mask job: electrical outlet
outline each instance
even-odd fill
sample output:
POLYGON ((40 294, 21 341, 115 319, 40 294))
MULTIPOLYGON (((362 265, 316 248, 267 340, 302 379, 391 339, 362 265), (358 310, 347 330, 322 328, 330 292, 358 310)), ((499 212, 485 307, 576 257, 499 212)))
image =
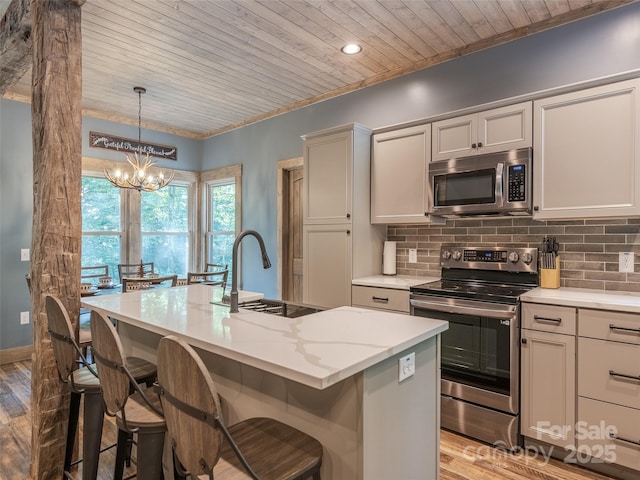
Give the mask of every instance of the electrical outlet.
POLYGON ((619 272, 634 272, 634 252, 619 252, 619 272))
POLYGON ((20 312, 20 324, 23 325, 29 324, 30 320, 30 318, 29 311, 23 311, 25 312, 20 312))
POLYGON ((401 382, 415 374, 415 352, 413 352, 399 359, 399 376, 398 381, 401 382))
POLYGON ((409 258, 408 262, 411 263, 417 263, 417 249, 409 249, 409 258))
POLYGON ((30 250, 28 249, 21 249, 20 254, 20 260, 23 261, 30 261, 30 250))

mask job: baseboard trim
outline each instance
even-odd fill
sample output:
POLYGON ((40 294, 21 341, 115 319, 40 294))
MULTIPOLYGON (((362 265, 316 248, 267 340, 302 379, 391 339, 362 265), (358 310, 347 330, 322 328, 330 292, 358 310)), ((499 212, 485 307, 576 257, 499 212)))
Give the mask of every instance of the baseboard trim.
POLYGON ((33 349, 32 345, 25 346, 1 350, 0 351, 0 365, 3 365, 20 361, 30 360, 33 349))

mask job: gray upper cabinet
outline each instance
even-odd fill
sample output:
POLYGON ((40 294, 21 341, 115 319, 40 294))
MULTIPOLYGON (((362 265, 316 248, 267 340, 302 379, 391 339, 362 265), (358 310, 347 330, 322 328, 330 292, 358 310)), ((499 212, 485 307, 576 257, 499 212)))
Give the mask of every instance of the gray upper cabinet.
POLYGON ((534 206, 533 218, 538 220, 598 218, 614 216, 636 216, 640 214, 640 103, 638 97, 639 78, 612 84, 564 94, 540 100, 534 102, 534 206))
MULTIPOLYGON (((427 214, 428 204, 428 166, 431 155, 431 123, 375 134, 373 138, 373 154, 371 164, 371 224, 414 224, 431 223, 434 219, 427 214)), ((438 218, 437 222, 443 221, 438 218)))
MULTIPOLYGON (((351 223, 352 207, 353 148, 353 131, 349 130, 312 137, 308 136, 305 140, 304 153, 305 202, 303 206, 304 218, 304 224, 320 224, 351 223)), ((366 156, 370 157, 367 151, 366 156)))
POLYGON ((519 148, 532 147, 532 105, 530 101, 516 104, 472 114, 451 118, 433 123, 433 147, 432 161, 485 153, 492 153, 519 148))

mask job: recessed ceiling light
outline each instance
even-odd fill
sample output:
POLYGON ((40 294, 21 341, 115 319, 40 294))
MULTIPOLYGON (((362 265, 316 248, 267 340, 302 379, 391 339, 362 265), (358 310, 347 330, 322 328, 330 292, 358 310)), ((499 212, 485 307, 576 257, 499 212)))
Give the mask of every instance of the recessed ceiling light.
POLYGON ((362 47, 360 45, 353 43, 349 43, 342 47, 341 50, 344 54, 351 55, 359 53, 362 51, 362 47))

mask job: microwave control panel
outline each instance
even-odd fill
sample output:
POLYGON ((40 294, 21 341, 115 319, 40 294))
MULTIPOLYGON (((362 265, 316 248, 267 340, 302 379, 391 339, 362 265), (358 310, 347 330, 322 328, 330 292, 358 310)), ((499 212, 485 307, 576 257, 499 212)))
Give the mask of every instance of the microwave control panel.
POLYGON ((508 191, 507 202, 520 202, 526 200, 526 169, 525 165, 520 164, 516 165, 510 165, 508 168, 508 191))

